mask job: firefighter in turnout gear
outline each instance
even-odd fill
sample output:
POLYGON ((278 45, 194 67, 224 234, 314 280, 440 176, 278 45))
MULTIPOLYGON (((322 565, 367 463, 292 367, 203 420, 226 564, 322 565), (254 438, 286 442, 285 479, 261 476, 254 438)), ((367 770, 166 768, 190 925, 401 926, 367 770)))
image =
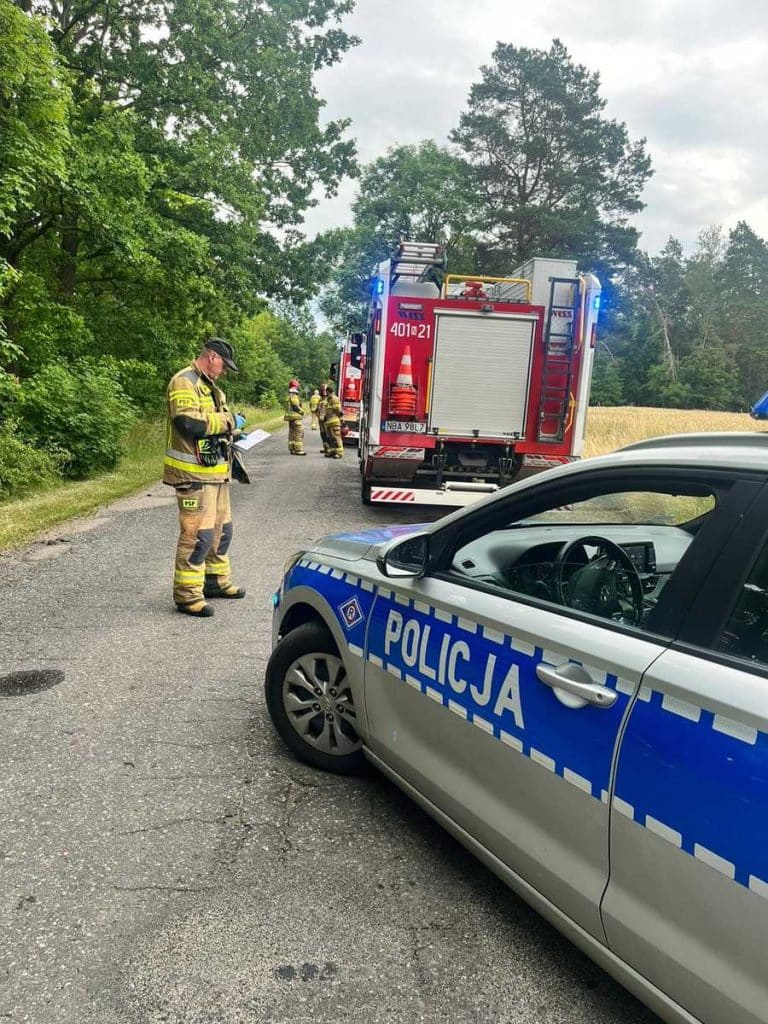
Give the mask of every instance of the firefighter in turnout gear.
POLYGON ((285 402, 285 412, 284 419, 288 424, 288 447, 290 455, 306 456, 303 440, 304 434, 303 418, 305 413, 299 392, 299 383, 296 379, 292 379, 289 384, 289 390, 285 402))
POLYGON ((327 394, 325 384, 321 384, 319 391, 319 400, 317 412, 322 450, 321 454, 327 455, 329 451, 329 447, 325 427, 325 418, 327 403, 327 394))
POLYGON ((309 406, 311 417, 311 429, 314 430, 318 429, 318 417, 317 412, 320 401, 320 394, 318 389, 316 388, 310 397, 309 402, 309 406))
POLYGON ((333 384, 329 383, 326 387, 327 393, 324 418, 325 434, 328 447, 326 453, 328 457, 339 459, 343 458, 343 445, 341 428, 342 424, 342 411, 340 399, 335 393, 333 384))
POLYGON ((213 608, 204 598, 243 598, 246 592, 232 583, 228 551, 233 535, 229 487, 232 471, 231 445, 244 423, 244 418, 229 411, 224 393, 216 382, 226 368, 236 370, 232 347, 222 339, 210 338, 195 361, 172 378, 167 389, 168 428, 163 482, 175 488, 179 513, 180 531, 176 554, 173 591, 173 599, 179 611, 192 616, 207 617, 213 615, 213 608))

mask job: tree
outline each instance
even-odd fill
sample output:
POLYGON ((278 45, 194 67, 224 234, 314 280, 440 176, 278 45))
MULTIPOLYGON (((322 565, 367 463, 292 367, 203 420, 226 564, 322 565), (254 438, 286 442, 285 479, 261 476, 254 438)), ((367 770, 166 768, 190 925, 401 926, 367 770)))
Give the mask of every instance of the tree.
POLYGON ((269 403, 278 401, 287 388, 289 378, 296 376, 304 387, 313 387, 328 376, 329 367, 336 354, 336 344, 330 335, 318 332, 313 318, 308 309, 276 304, 274 309, 266 309, 244 322, 234 336, 239 372, 230 379, 227 388, 233 400, 269 403))
MULTIPOLYGON (((0 0, 0 191, 0 301, 8 299, 9 294, 19 283, 18 265, 24 251, 50 228, 50 216, 39 201, 43 192, 64 187, 67 174, 68 119, 71 96, 68 76, 47 36, 41 23, 28 17, 6 0, 0 0)), ((18 346, 0 345, 0 368, 24 356, 18 346)), ((6 335, 0 306, 0 343, 6 335)))
POLYGON ((594 365, 590 396, 590 404, 600 406, 618 406, 622 404, 623 394, 623 385, 620 370, 614 358, 605 350, 598 350, 594 365))
POLYGON ((489 65, 482 68, 482 80, 471 87, 468 106, 451 138, 466 155, 482 208, 478 225, 487 245, 486 264, 488 271, 504 272, 534 255, 573 257, 593 269, 632 263, 638 232, 627 224, 627 218, 644 208, 639 195, 652 170, 643 139, 630 143, 625 124, 604 117, 605 100, 599 95, 599 75, 574 62, 567 50, 557 38, 547 52, 498 42, 489 65))
POLYGON ((393 147, 362 170, 358 194, 353 206, 354 228, 339 235, 341 244, 332 286, 324 293, 322 304, 324 314, 340 333, 364 328, 371 274, 375 265, 390 255, 401 240, 418 240, 444 244, 450 266, 475 266, 473 224, 476 218, 475 199, 465 164, 446 148, 438 146, 432 139, 419 144, 393 147))
MULTIPOLYGON (((206 332, 231 330, 242 316, 258 312, 264 294, 304 298, 314 293, 330 269, 326 240, 307 242, 299 229, 317 187, 331 195, 342 175, 354 172, 354 146, 344 138, 346 122, 319 123, 322 104, 314 85, 314 72, 336 61, 354 41, 336 23, 350 8, 349 0, 286 0, 268 5, 257 0, 193 3, 189 0, 127 0, 116 5, 106 0, 79 0, 61 5, 53 0, 20 0, 17 17, 30 24, 44 16, 52 40, 69 72, 74 99, 64 186, 36 199, 41 228, 23 257, 32 276, 27 293, 13 297, 14 340, 34 347, 41 336, 68 354, 89 350, 117 355, 141 354, 168 368, 191 351, 206 332), (25 331, 33 307, 47 324, 42 333, 25 331)), ((10 242, 14 245, 25 221, 16 216, 10 242)), ((50 345, 38 356, 50 358, 50 345)))
POLYGON ((736 365, 738 375, 737 398, 740 408, 749 408, 768 387, 768 370, 766 366, 766 335, 768 331, 768 243, 757 235, 745 222, 739 222, 729 235, 721 268, 720 300, 722 304, 722 335, 736 365))

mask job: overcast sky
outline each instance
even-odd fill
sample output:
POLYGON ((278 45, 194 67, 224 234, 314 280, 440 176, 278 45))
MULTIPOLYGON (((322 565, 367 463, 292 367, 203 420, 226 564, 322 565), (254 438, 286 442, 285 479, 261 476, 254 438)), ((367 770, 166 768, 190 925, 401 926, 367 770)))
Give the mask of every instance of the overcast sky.
MULTIPOLYGON (((444 143, 466 104, 468 91, 498 41, 545 49, 557 35, 576 61, 600 73, 607 115, 625 122, 631 139, 645 137, 655 172, 643 194, 647 209, 632 222, 642 231, 641 246, 654 254, 672 233, 691 250, 701 229, 717 223, 727 228, 744 218, 763 238, 768 235, 768 0, 579 0, 357 0, 356 9, 343 24, 363 41, 339 65, 318 76, 318 89, 327 102, 326 117, 351 117, 361 163, 377 158, 390 146, 433 138, 444 143)), ((350 222, 349 204, 355 194, 355 183, 345 182, 337 199, 325 200, 307 218, 309 232, 350 222)))

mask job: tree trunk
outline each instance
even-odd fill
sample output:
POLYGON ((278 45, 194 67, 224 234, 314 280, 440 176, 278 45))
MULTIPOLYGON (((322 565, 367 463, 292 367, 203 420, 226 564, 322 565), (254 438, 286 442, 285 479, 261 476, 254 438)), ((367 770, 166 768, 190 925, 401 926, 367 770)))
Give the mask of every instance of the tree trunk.
POLYGON ((62 225, 61 234, 61 247, 62 257, 58 277, 58 291, 60 300, 67 301, 74 292, 76 282, 77 258, 79 243, 79 236, 76 219, 71 222, 62 225))

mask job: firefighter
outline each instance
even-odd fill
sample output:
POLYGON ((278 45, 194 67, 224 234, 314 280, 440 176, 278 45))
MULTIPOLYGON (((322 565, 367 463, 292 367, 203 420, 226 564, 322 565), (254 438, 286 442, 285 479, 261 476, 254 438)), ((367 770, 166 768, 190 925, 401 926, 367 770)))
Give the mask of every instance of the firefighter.
POLYGON ((320 401, 320 395, 319 390, 315 388, 309 400, 309 406, 311 417, 311 430, 317 430, 319 422, 317 412, 320 401))
POLYGON ((319 425, 320 437, 322 445, 321 455, 329 455, 329 447, 328 438, 325 425, 325 418, 327 406, 327 393, 326 386, 323 382, 319 389, 319 401, 317 409, 317 414, 319 425))
POLYGON ((329 382, 326 388, 327 395, 324 421, 328 448, 326 455, 332 458, 339 459, 343 458, 342 425, 342 410, 339 398, 335 393, 333 383, 329 382))
POLYGON ((227 369, 236 370, 232 346, 221 338, 210 338, 194 361, 171 379, 167 391, 168 428, 163 482, 175 488, 179 513, 180 532, 176 551, 173 596, 178 611, 192 616, 209 617, 215 611, 205 598, 244 598, 245 590, 232 583, 228 551, 233 535, 230 503, 231 441, 239 435, 245 419, 229 410, 224 393, 216 382, 227 369))
POLYGON ((299 391, 299 381, 293 378, 289 384, 289 389, 285 402, 285 412, 284 419, 288 424, 288 446, 290 455, 306 456, 303 440, 304 434, 304 426, 303 422, 304 412, 299 391))

